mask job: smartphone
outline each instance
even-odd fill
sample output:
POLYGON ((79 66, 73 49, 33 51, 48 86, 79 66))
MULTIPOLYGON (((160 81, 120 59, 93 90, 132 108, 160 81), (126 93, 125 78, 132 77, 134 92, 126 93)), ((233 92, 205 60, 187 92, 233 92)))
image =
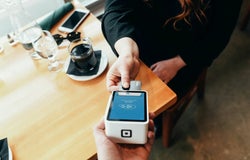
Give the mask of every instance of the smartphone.
POLYGON ((90 12, 86 10, 76 9, 75 9, 72 14, 68 17, 66 19, 59 27, 58 29, 59 31, 69 33, 75 31, 75 30, 88 15, 89 13, 90 12))
POLYGON ((148 120, 149 122, 148 111, 147 92, 142 90, 138 91, 113 91, 108 103, 106 112, 105 121, 105 131, 107 136, 112 140, 117 143, 143 144, 147 143, 148 120))

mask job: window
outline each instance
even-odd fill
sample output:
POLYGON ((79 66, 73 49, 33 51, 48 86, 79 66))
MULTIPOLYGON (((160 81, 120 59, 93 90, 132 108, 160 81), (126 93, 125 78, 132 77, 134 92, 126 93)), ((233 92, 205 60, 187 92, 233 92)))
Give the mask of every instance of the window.
POLYGON ((104 12, 104 4, 105 0, 77 0, 81 3, 92 12, 95 16, 100 17, 104 12))
POLYGON ((83 5, 87 7, 95 5, 97 3, 99 3, 97 2, 101 0, 80 0, 78 1, 82 2, 83 5))
MULTIPOLYGON (((52 0, 54 1, 48 0, 21 0, 22 3, 24 8, 29 12, 32 17, 33 18, 35 19, 44 15, 55 9, 65 3, 64 2, 63 0, 52 0)), ((0 18, 1 28, 0 32, 0 36, 4 36, 8 33, 13 31, 9 16, 10 12, 10 11, 5 9, 4 3, 1 3, 0 6, 0 14, 1 14, 0 18)), ((6 0, 7 3, 14 2, 16 1, 12 0, 14 1, 8 0, 8 1, 6 0)))

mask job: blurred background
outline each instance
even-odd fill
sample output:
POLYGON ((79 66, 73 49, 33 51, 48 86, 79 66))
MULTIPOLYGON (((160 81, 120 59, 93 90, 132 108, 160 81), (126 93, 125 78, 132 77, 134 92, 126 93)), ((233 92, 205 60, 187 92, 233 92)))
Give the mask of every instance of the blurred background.
MULTIPOLYGON (((54 10, 66 2, 71 1, 71 0, 22 0, 0 0, 0 20, 1 26, 0 33, 0 37, 4 36, 13 31, 9 15, 10 15, 11 9, 6 9, 6 4, 11 4, 16 2, 14 1, 21 1, 25 10, 30 14, 33 19, 36 19, 54 10)), ((95 16, 99 17, 103 14, 104 10, 104 1, 106 0, 73 0, 81 3, 89 9, 95 16)))

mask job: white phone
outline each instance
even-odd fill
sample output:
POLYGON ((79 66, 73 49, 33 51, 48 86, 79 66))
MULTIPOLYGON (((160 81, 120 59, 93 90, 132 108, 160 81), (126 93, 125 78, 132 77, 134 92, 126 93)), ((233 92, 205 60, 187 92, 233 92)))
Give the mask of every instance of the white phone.
POLYGON ((75 31, 75 30, 87 16, 88 16, 89 12, 88 10, 75 9, 71 15, 66 18, 66 20, 60 25, 58 29, 59 31, 69 33, 75 31))

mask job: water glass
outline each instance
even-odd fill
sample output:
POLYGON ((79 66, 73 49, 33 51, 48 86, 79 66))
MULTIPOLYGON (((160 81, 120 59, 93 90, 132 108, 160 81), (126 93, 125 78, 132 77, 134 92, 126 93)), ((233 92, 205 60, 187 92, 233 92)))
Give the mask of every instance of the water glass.
POLYGON ((48 70, 51 71, 60 71, 62 67, 62 64, 56 59, 56 55, 58 51, 58 47, 56 42, 53 37, 49 31, 43 30, 42 34, 39 39, 33 42, 33 46, 36 52, 43 58, 48 59, 49 63, 48 66, 48 70))
POLYGON ((17 38, 19 42, 23 45, 24 49, 25 49, 30 52, 29 53, 32 59, 37 60, 41 59, 41 58, 37 52, 35 50, 34 52, 33 46, 33 42, 34 42, 40 38, 42 34, 42 29, 38 26, 34 25, 29 27, 21 31, 19 31, 17 38))

